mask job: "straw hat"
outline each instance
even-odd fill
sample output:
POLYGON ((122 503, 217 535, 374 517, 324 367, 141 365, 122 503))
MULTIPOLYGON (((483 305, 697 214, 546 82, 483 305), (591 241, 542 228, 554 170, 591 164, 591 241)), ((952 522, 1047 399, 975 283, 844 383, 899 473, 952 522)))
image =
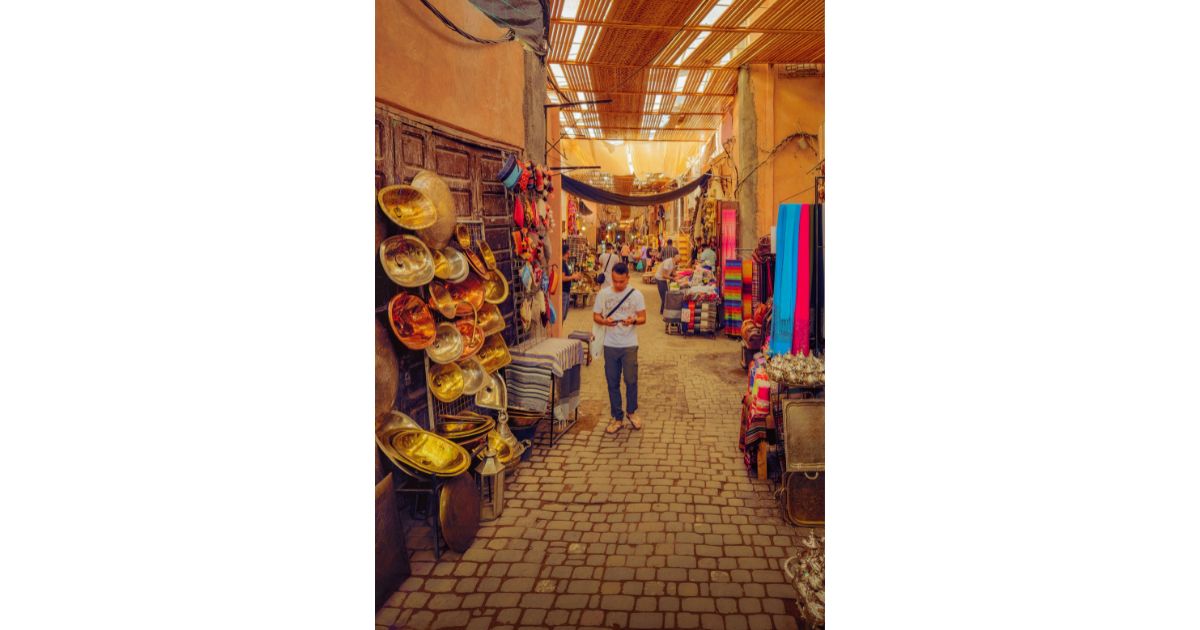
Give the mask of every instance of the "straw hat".
POLYGON ((379 254, 382 267, 390 279, 401 286, 413 288, 424 285, 434 278, 434 266, 431 252, 422 241, 411 235, 395 235, 384 240, 380 245, 379 254))

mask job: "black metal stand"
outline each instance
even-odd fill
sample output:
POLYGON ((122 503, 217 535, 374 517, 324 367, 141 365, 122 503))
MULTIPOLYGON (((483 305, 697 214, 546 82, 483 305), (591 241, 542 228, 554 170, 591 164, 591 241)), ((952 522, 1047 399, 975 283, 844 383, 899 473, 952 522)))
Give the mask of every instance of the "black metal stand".
MULTIPOLYGON (((419 481, 411 476, 407 476, 408 483, 401 487, 395 488, 395 493, 411 495, 415 498, 427 498, 425 514, 419 518, 431 519, 434 544, 434 553, 436 561, 440 559, 443 543, 439 514, 439 504, 440 492, 444 482, 440 477, 426 482, 419 481), (430 487, 421 487, 422 483, 428 483, 430 487)), ((409 514, 414 518, 418 518, 418 512, 415 499, 409 503, 409 514)))

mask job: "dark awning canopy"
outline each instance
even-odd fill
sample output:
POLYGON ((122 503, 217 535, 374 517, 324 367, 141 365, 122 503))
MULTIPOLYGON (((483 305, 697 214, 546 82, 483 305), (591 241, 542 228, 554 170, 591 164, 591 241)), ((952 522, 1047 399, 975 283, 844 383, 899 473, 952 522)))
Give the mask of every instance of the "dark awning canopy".
POLYGON ((561 176, 563 190, 580 198, 604 204, 619 206, 651 206, 666 203, 683 197, 689 194, 698 187, 706 186, 712 173, 706 172, 696 179, 672 191, 651 195, 624 195, 612 192, 589 185, 565 175, 561 176))

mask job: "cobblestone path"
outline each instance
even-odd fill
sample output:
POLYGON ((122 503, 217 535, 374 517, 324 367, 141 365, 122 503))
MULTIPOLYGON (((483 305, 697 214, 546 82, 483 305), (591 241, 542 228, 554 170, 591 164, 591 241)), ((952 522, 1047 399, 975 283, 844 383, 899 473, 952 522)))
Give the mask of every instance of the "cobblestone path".
MULTIPOLYGON (((607 435, 608 406, 602 358, 584 369, 579 423, 553 447, 540 446, 509 481, 505 511, 499 519, 484 524, 472 548, 463 554, 446 553, 435 563, 427 526, 410 526, 408 541, 414 573, 376 615, 377 630, 392 628, 704 628, 709 629, 796 628, 795 593, 780 568, 781 560, 795 552, 802 530, 785 523, 766 483, 748 479, 738 445, 740 399, 746 383, 735 341, 725 338, 667 336, 661 321, 657 291, 635 276, 633 285, 645 294, 649 323, 639 329, 639 400, 644 429, 607 435)), ((567 329, 590 330, 590 307, 571 309, 567 329)))

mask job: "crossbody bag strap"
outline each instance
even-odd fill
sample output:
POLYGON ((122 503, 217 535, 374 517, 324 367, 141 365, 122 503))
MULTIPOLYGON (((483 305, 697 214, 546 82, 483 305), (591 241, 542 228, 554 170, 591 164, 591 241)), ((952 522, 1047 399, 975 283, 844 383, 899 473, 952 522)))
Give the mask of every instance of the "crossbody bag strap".
POLYGON ((613 309, 606 315, 606 319, 611 317, 621 306, 632 293, 634 291, 631 287, 613 309))

